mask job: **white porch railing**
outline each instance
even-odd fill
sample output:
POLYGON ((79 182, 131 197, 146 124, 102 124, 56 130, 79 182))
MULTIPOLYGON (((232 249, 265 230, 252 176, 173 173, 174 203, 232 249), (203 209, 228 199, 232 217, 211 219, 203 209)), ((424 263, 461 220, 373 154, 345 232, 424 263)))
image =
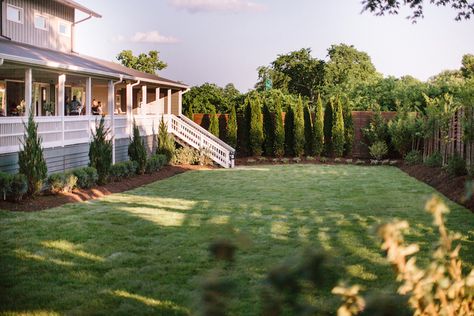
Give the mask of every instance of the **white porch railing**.
MULTIPOLYGON (((157 115, 137 115, 133 117, 140 129, 140 135, 147 136, 157 134, 160 121, 163 117, 168 126, 168 131, 195 149, 207 149, 212 160, 225 168, 234 167, 234 149, 195 123, 184 116, 166 115, 157 115)), ((48 117, 35 117, 35 121, 38 125, 38 133, 42 140, 43 148, 58 147, 89 142, 96 123, 100 120, 100 116, 69 116, 63 117, 52 116, 48 117)), ((21 145, 24 134, 24 127, 23 122, 27 122, 27 117, 9 117, 0 119, 0 154, 19 152, 21 145)), ((111 116, 105 116, 106 127, 113 127, 112 136, 116 139, 131 137, 132 131, 132 122, 127 116, 117 115, 113 117, 113 125, 111 116)))

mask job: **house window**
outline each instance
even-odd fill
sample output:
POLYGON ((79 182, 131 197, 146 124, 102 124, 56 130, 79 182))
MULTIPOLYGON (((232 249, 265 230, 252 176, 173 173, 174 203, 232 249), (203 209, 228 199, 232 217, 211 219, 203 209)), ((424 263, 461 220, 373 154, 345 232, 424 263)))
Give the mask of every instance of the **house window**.
POLYGON ((18 23, 23 23, 23 10, 22 8, 10 5, 7 5, 7 19, 10 21, 18 23))
POLYGON ((35 28, 43 30, 47 30, 47 19, 46 17, 41 15, 35 14, 34 22, 35 28))
POLYGON ((65 22, 60 21, 59 24, 59 33, 62 35, 66 36, 70 36, 70 25, 65 22))

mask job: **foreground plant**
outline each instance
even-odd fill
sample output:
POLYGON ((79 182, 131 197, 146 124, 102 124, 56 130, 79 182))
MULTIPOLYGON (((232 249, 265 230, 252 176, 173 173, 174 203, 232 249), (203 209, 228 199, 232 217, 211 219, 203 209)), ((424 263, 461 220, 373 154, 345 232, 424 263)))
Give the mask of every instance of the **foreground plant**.
POLYGON ((109 139, 110 129, 105 126, 104 116, 102 116, 98 125, 96 125, 96 129, 93 133, 93 138, 90 144, 89 153, 89 157, 90 161, 89 166, 95 168, 98 174, 98 184, 104 184, 107 182, 112 164, 112 140, 109 139))
POLYGON ((30 112, 27 124, 24 124, 25 130, 24 140, 22 142, 23 149, 18 153, 19 161, 19 172, 25 175, 28 180, 28 190, 29 194, 34 195, 38 194, 42 190, 43 182, 47 176, 47 166, 43 154, 42 141, 37 132, 38 126, 34 120, 33 111, 30 112))
POLYGON ((432 255, 432 261, 425 270, 417 265, 415 255, 419 250, 419 246, 415 244, 406 244, 403 233, 410 227, 406 221, 399 221, 386 224, 378 228, 378 234, 383 240, 382 249, 387 252, 387 258, 394 267, 397 274, 397 280, 402 281, 402 285, 397 289, 400 294, 409 296, 409 305, 415 310, 414 315, 436 316, 441 315, 474 315, 474 269, 465 277, 462 272, 462 262, 459 257, 460 245, 452 245, 456 240, 460 239, 460 235, 448 231, 445 225, 444 215, 449 212, 448 207, 437 197, 433 197, 426 204, 425 209, 434 216, 434 225, 438 228, 439 236, 439 241, 432 255))

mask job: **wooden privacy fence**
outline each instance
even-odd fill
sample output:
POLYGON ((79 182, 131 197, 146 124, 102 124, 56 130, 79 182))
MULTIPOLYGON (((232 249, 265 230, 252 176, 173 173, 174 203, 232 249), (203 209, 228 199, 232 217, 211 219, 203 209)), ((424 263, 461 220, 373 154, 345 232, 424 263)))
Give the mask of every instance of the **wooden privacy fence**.
MULTIPOLYGON (((369 123, 374 113, 375 112, 369 111, 352 111, 352 114, 354 126, 354 140, 353 144, 352 157, 357 158, 370 158, 367 146, 364 142, 362 133, 361 128, 366 127, 369 123)), ((201 126, 206 129, 210 128, 209 127, 210 121, 210 114, 205 114, 199 113, 193 115, 193 121, 201 126)), ((228 114, 217 114, 219 122, 220 136, 225 142, 226 129, 228 117, 228 114)), ((396 112, 382 112, 383 117, 388 120, 392 119, 396 114, 396 112)), ((238 115, 238 122, 241 121, 241 117, 238 115)), ((285 113, 283 113, 283 122, 285 117, 285 113)))
POLYGON ((474 123, 474 116, 472 110, 470 111, 465 108, 461 108, 456 111, 449 121, 448 129, 444 131, 440 127, 433 133, 433 137, 427 138, 424 139, 423 148, 423 159, 425 159, 429 156, 439 151, 443 159, 443 164, 446 164, 448 159, 452 156, 456 154, 465 159, 467 167, 474 165, 474 142, 465 139, 465 133, 463 127, 463 121, 471 121, 471 124, 474 123))

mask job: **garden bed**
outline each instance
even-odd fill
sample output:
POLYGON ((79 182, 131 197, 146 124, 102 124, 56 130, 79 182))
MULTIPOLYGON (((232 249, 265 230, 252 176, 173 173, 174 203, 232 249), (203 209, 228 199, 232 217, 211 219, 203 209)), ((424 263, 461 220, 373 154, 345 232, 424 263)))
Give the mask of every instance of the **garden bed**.
POLYGON ((117 193, 129 190, 160 180, 165 179, 190 170, 205 169, 210 168, 194 165, 181 165, 179 166, 168 166, 164 167, 159 171, 152 174, 146 174, 123 179, 119 182, 111 182, 103 186, 96 186, 90 189, 74 189, 72 193, 52 194, 44 194, 33 198, 27 198, 17 203, 0 200, 0 210, 22 211, 29 212, 42 210, 59 206, 68 203, 85 201, 102 197, 113 193, 117 193))
POLYGON ((409 175, 431 186, 453 201, 462 205, 474 212, 474 199, 471 197, 470 199, 466 199, 466 181, 468 180, 466 176, 462 176, 454 177, 442 169, 440 168, 434 168, 423 165, 412 165, 414 166, 404 165, 399 168, 409 175))

